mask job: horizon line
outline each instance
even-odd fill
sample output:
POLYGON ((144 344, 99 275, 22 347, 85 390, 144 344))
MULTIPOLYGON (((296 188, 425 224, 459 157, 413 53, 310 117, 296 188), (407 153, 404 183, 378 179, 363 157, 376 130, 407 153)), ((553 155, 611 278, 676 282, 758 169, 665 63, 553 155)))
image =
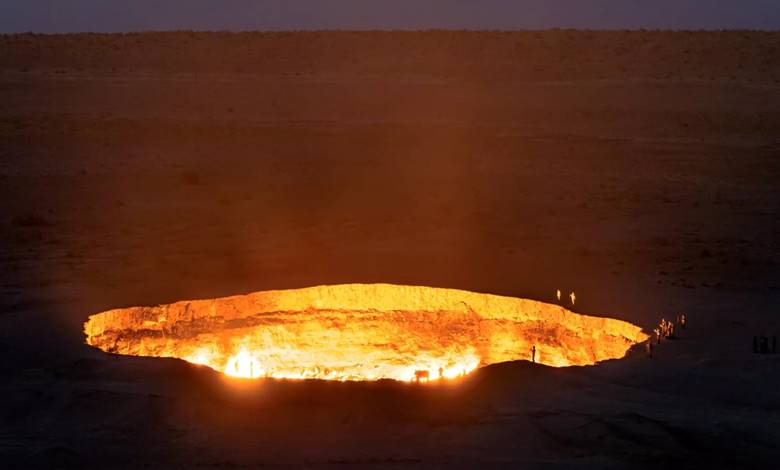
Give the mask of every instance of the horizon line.
POLYGON ((21 36, 25 35, 44 36, 88 35, 178 34, 183 33, 231 34, 296 33, 430 33, 434 32, 481 33, 524 33, 569 32, 612 33, 616 32, 631 33, 780 33, 780 29, 740 28, 699 28, 693 29, 651 28, 600 28, 552 27, 550 28, 519 28, 515 29, 503 28, 490 29, 484 28, 390 28, 386 29, 376 28, 362 28, 354 29, 348 28, 282 29, 174 29, 122 30, 110 31, 88 30, 61 32, 44 32, 31 30, 25 31, 0 31, 1 36, 21 36))

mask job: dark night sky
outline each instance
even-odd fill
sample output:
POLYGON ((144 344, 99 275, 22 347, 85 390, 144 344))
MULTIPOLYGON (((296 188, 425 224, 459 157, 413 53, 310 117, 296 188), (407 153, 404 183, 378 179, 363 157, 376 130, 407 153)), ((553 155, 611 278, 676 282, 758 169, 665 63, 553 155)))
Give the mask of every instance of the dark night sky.
POLYGON ((208 30, 379 29, 536 29, 558 27, 605 29, 780 29, 780 0, 0 0, 0 32, 63 32, 96 31, 103 32, 186 29, 208 30))

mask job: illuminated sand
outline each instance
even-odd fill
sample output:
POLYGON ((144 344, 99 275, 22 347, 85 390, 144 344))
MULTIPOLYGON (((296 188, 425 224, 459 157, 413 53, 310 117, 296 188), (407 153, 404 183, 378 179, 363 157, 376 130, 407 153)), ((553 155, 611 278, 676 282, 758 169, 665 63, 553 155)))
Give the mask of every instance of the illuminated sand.
POLYGON ((422 370, 432 380, 462 376, 481 366, 515 360, 530 360, 532 346, 536 346, 536 362, 550 366, 591 365, 605 360, 623 358, 632 346, 648 338, 639 327, 620 320, 580 315, 559 306, 535 301, 446 289, 378 284, 374 285, 353 284, 256 293, 210 300, 183 301, 167 305, 118 309, 92 315, 85 324, 87 343, 108 352, 135 356, 174 357, 210 367, 236 377, 314 378, 336 380, 363 380, 392 379, 410 381, 422 370))

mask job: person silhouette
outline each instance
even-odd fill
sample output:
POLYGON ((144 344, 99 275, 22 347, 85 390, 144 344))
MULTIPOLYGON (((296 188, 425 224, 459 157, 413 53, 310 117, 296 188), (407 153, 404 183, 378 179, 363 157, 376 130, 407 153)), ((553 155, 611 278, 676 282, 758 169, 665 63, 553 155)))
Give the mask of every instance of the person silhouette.
POLYGON ((536 347, 534 344, 532 347, 531 353, 532 359, 532 363, 535 363, 536 353, 536 347))

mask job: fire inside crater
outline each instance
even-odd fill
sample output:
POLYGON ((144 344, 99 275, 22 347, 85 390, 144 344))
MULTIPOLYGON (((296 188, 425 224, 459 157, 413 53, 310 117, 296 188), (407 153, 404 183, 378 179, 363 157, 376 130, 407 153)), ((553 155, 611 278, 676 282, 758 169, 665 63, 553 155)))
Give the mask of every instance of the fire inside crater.
POLYGON ((264 292, 207 300, 182 301, 167 305, 115 309, 91 316, 84 326, 87 343, 110 353, 137 356, 172 357, 207 366, 234 377, 311 378, 331 380, 402 380, 454 378, 464 375, 481 366, 516 360, 530 360, 535 347, 535 362, 556 367, 595 364, 602 361, 624 357, 633 345, 648 338, 639 327, 620 320, 576 314, 560 306, 536 301, 449 289, 379 284, 353 284, 264 292))

